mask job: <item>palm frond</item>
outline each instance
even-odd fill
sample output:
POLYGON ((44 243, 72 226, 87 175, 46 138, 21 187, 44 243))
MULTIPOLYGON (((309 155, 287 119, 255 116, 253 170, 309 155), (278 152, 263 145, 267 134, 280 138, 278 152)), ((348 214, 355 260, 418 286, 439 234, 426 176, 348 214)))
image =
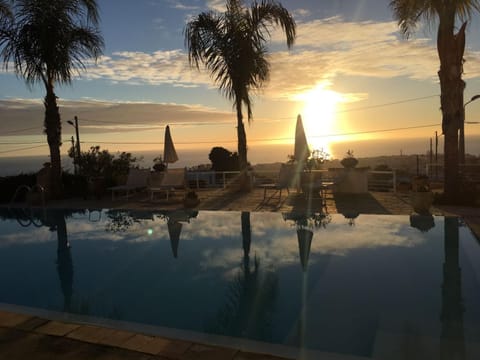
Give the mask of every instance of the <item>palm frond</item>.
POLYGON ((288 11, 277 2, 270 0, 263 0, 258 4, 255 0, 249 8, 243 6, 243 2, 238 0, 227 0, 225 13, 207 12, 201 13, 195 17, 187 24, 184 32, 185 38, 185 45, 188 51, 188 57, 190 65, 199 69, 199 64, 203 64, 209 71, 214 81, 223 95, 233 102, 233 106, 245 104, 248 114, 248 121, 252 120, 252 104, 250 92, 260 88, 268 80, 270 67, 267 58, 267 50, 266 43, 269 39, 271 30, 276 26, 280 26, 286 35, 288 48, 292 46, 296 37, 295 23, 288 11))
POLYGON ((393 0, 389 3, 392 10, 394 19, 397 20, 400 29, 404 36, 408 38, 411 34, 415 32, 418 23, 422 20, 430 24, 440 17, 453 15, 453 19, 457 18, 462 21, 469 20, 474 12, 480 12, 480 0, 393 0))
POLYGON ((29 86, 38 82, 49 83, 47 82, 70 84, 74 73, 85 69, 84 61, 89 58, 97 59, 101 55, 104 44, 98 28, 92 24, 99 22, 96 0, 16 0, 14 9, 15 23, 9 33, 8 38, 4 38, 1 55, 5 68, 9 62, 13 62, 15 73, 24 79, 29 86))

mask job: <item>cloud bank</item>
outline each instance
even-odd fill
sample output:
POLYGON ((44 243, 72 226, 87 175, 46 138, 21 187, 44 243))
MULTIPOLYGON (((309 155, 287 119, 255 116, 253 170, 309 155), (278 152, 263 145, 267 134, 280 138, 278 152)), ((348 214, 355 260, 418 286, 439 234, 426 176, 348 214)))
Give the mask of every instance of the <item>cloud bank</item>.
MULTIPOLYGON (((271 67, 271 78, 265 89, 264 95, 270 98, 290 98, 296 93, 312 88, 320 81, 332 79, 339 75, 378 78, 404 77, 419 80, 437 81, 438 58, 435 46, 431 39, 419 38, 406 41, 399 37, 398 28, 395 22, 375 22, 371 21, 357 22, 348 22, 339 17, 325 19, 299 23, 297 31, 298 37, 292 51, 272 51, 270 55, 271 67)), ((183 87, 215 86, 205 70, 199 71, 188 66, 186 51, 179 49, 174 50, 160 50, 152 53, 138 52, 117 52, 101 58, 97 65, 91 65, 84 76, 89 79, 99 79, 134 84, 169 85, 183 87)), ((480 77, 480 52, 466 50, 465 78, 480 77)), ((278 48, 284 41, 283 34, 277 31, 272 34, 273 47, 278 48)), ((210 1, 209 6, 215 9, 218 5, 218 1, 210 1)))

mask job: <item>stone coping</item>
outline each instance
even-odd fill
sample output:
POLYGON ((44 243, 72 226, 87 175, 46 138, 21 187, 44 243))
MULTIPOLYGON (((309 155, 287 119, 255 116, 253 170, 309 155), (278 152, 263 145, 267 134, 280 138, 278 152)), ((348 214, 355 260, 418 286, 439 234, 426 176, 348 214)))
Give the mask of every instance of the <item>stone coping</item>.
POLYGON ((83 343, 115 349, 120 349, 170 359, 182 359, 269 360, 280 360, 301 358, 307 360, 316 359, 359 360, 366 359, 362 357, 327 353, 318 351, 303 351, 297 348, 229 337, 133 323, 102 319, 89 316, 70 314, 8 304, 0 304, 0 328, 22 331, 26 335, 31 334, 58 338, 67 341, 72 340, 83 343))

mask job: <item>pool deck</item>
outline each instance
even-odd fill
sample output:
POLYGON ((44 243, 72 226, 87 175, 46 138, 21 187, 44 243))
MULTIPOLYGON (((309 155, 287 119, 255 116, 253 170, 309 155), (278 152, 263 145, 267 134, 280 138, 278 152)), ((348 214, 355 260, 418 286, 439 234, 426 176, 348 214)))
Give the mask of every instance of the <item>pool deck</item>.
MULTIPOLYGON (((70 360, 89 359, 127 359, 138 360, 142 359, 217 360, 278 360, 283 358, 264 354, 261 348, 255 352, 248 352, 233 341, 231 346, 209 344, 169 338, 116 328, 95 326, 87 323, 72 321, 63 321, 47 315, 38 316, 15 310, 3 309, 0 313, 0 359, 66 359, 70 360)), ((272 197, 273 191, 268 192, 265 200, 263 189, 256 188, 247 193, 240 193, 224 189, 202 190, 198 191, 200 202, 196 209, 200 210, 288 212, 325 211, 331 214, 340 213, 345 215, 360 214, 385 214, 408 215, 413 213, 408 193, 371 192, 365 194, 347 195, 327 194, 326 204, 320 199, 307 199, 293 191, 279 199, 277 193, 272 197)), ((139 193, 128 199, 123 198, 112 201, 107 195, 101 199, 72 199, 47 203, 48 207, 65 208, 99 209, 170 210, 183 208, 181 193, 168 200, 162 199, 151 201, 147 193, 139 193)), ((444 206, 431 208, 432 215, 450 215, 462 217, 480 242, 480 208, 444 206)), ((324 353, 319 359, 358 360, 368 358, 324 353)))

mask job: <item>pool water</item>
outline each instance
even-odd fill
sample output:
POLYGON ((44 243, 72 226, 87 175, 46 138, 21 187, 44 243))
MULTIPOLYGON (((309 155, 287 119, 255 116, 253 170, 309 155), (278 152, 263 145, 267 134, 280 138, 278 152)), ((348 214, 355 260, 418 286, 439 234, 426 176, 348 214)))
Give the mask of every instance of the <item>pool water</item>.
POLYGON ((0 303, 11 304, 184 330, 253 340, 307 350, 373 357, 393 355, 424 354, 427 358, 439 352, 454 359, 478 358, 480 334, 480 244, 460 219, 453 217, 366 215, 346 217, 342 215, 221 212, 159 212, 87 209, 82 211, 56 210, 32 214, 27 211, 1 209, 0 217, 0 303))

